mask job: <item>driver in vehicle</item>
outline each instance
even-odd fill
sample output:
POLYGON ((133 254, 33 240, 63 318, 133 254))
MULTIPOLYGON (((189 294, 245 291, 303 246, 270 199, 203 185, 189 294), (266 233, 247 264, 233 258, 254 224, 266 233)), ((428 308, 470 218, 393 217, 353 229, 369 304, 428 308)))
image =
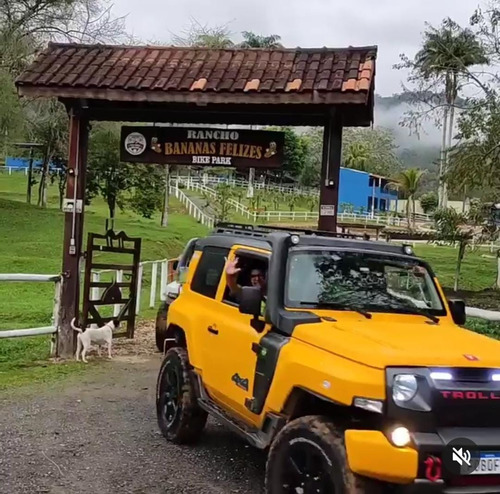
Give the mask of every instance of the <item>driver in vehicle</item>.
MULTIPOLYGON (((238 277, 243 268, 238 267, 238 257, 234 260, 227 262, 226 271, 226 278, 228 287, 229 287, 231 296, 238 300, 241 295, 241 285, 238 284, 238 277)), ((251 267, 249 278, 250 280, 250 286, 260 287, 262 293, 263 301, 262 311, 264 312, 267 288, 266 272, 262 269, 258 267, 251 267)))

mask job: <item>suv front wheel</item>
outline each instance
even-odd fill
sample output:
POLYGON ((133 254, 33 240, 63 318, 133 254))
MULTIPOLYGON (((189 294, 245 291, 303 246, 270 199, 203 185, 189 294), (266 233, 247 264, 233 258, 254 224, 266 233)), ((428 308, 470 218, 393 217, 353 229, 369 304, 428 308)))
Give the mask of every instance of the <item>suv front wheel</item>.
POLYGON ((350 470, 346 457, 343 435, 327 418, 319 416, 309 416, 296 419, 285 426, 276 437, 270 449, 266 467, 265 494, 283 494, 293 492, 328 494, 378 494, 382 492, 381 486, 377 483, 357 476, 350 470))
POLYGON ((208 414, 198 406, 194 377, 191 370, 186 350, 179 347, 174 347, 167 352, 160 369, 157 384, 156 404, 158 425, 162 433, 167 440, 179 444, 193 443, 200 437, 207 421, 208 414))

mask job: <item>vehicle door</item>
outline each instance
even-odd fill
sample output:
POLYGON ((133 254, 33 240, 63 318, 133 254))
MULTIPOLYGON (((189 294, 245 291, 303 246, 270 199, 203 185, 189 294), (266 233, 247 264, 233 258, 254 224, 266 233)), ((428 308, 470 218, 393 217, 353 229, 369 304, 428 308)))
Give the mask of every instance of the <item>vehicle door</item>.
MULTIPOLYGON (((260 332, 253 328, 251 324, 252 316, 240 313, 237 297, 232 296, 227 285, 226 274, 224 270, 216 298, 218 305, 217 314, 211 313, 215 318, 207 320, 215 330, 208 335, 210 343, 207 347, 207 370, 210 382, 217 388, 217 398, 247 422, 256 421, 257 416, 247 408, 247 400, 252 400, 254 387, 254 379, 256 368, 258 345, 261 339, 271 328, 265 324, 260 332)), ((252 266, 264 267, 266 274, 269 261, 269 253, 255 249, 246 247, 233 249, 228 260, 239 259, 238 265, 241 269, 238 283, 249 287, 250 281, 249 277, 252 266)))
POLYGON ((194 273, 193 273, 185 299, 194 325, 192 334, 193 338, 192 358, 196 361, 196 365, 201 368, 203 382, 207 390, 214 399, 218 400, 220 380, 218 378, 218 369, 217 364, 211 357, 212 353, 216 351, 219 344, 218 336, 218 320, 221 303, 216 297, 225 266, 227 257, 230 252, 229 248, 213 246, 205 246, 202 251, 194 273))

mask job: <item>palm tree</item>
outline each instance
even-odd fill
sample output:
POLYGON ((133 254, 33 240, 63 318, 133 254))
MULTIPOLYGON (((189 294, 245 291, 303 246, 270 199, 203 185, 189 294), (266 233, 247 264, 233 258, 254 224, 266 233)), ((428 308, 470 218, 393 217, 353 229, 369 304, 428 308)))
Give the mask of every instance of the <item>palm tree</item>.
POLYGON ((345 161, 345 165, 349 168, 364 171, 366 171, 367 166, 370 159, 370 151, 367 146, 363 143, 359 142, 354 142, 349 145, 346 151, 345 161))
POLYGON ((419 188, 421 180, 426 171, 418 169, 412 168, 404 171, 400 174, 398 188, 403 192, 407 199, 407 221, 409 230, 415 229, 415 196, 419 188))
POLYGON ((448 194, 445 178, 448 159, 448 151, 452 142, 456 100, 463 81, 470 76, 469 68, 475 65, 480 65, 488 63, 484 48, 471 30, 462 28, 448 17, 438 29, 432 28, 425 32, 423 45, 420 51, 416 54, 414 64, 420 77, 425 81, 433 80, 444 86, 446 104, 444 109, 442 143, 439 175, 440 179, 439 192, 439 207, 446 207, 448 194))
POLYGON ((281 37, 278 35, 261 36, 249 31, 243 31, 242 33, 244 40, 238 45, 242 48, 264 48, 271 49, 282 48, 280 41, 281 37))

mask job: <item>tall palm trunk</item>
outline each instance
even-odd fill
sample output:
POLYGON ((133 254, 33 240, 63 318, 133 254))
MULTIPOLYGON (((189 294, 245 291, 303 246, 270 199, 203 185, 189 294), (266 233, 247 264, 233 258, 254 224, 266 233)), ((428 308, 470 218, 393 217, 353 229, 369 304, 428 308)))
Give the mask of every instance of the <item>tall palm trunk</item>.
POLYGON ((443 121, 443 125, 442 140, 440 160, 439 175, 438 201, 439 208, 444 207, 444 173, 446 165, 446 142, 448 122, 448 115, 449 107, 446 106, 443 121))
POLYGON ((406 210, 407 218, 408 230, 411 231, 412 231, 411 217, 411 207, 410 203, 411 199, 409 195, 406 202, 406 210))
MULTIPOLYGON (((449 112, 450 116, 449 119, 448 138, 445 162, 444 172, 446 173, 448 169, 449 160, 449 156, 450 150, 452 146, 453 135, 454 117, 455 111, 454 102, 452 102, 449 108, 449 112)), ((448 185, 445 179, 443 182, 443 207, 447 207, 448 197, 448 185)))

